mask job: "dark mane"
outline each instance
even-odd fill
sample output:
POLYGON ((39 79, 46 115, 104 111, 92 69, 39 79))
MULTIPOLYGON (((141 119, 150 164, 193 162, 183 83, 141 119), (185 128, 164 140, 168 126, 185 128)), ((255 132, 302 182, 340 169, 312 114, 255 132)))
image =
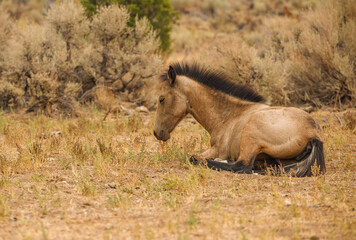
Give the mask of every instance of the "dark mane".
MULTIPOLYGON (((215 70, 211 70, 201 66, 196 63, 190 64, 177 62, 170 65, 175 69, 177 75, 182 75, 190 78, 213 89, 241 99, 253 102, 265 102, 265 99, 253 90, 246 85, 238 84, 230 80, 223 72, 215 70)), ((162 79, 167 79, 167 74, 162 75, 162 79)))

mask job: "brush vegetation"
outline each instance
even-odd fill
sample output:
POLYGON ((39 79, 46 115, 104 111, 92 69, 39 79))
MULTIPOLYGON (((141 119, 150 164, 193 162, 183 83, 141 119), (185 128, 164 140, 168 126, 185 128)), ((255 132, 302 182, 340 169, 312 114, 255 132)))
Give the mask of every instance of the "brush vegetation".
POLYGON ((172 4, 187 14, 181 14, 181 21, 186 21, 186 25, 177 26, 173 33, 177 50, 192 59, 211 65, 219 66, 227 72, 236 81, 248 84, 262 94, 272 103, 282 105, 309 105, 319 107, 327 106, 341 108, 356 105, 356 44, 354 40, 356 25, 356 6, 352 0, 334 1, 255 1, 247 4, 236 1, 197 1, 193 3, 181 0, 175 0, 172 4), (189 17, 194 13, 197 17, 189 17), (211 21, 203 21, 206 17, 211 21))
POLYGON ((91 21, 87 20, 81 5, 71 1, 52 4, 46 15, 44 22, 40 25, 35 24, 17 25, 12 21, 3 9, 0 20, 2 28, 0 64, 1 94, 0 102, 3 109, 14 109, 24 107, 29 111, 42 111, 49 115, 54 112, 64 116, 75 116, 76 106, 77 101, 86 101, 91 92, 97 87, 106 87, 115 94, 125 100, 144 102, 145 98, 141 93, 143 86, 147 85, 153 77, 160 72, 162 61, 160 56, 155 53, 159 47, 159 43, 151 26, 146 18, 138 19, 134 27, 128 27, 130 16, 126 8, 116 5, 100 8, 91 21))

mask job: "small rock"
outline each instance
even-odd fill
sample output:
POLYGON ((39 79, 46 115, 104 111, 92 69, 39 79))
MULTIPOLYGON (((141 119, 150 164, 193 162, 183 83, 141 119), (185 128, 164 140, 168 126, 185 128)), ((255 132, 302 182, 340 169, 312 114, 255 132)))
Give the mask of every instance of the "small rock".
POLYGON ((107 185, 111 188, 115 188, 114 189, 116 188, 116 184, 113 182, 112 182, 107 185))
POLYGON ((16 216, 10 216, 10 220, 13 221, 17 221, 18 220, 16 216))
POLYGON ((144 106, 140 106, 135 109, 135 110, 139 112, 148 113, 149 113, 149 110, 144 106))
POLYGON ((287 206, 291 206, 292 205, 290 200, 288 199, 285 200, 285 205, 287 206))

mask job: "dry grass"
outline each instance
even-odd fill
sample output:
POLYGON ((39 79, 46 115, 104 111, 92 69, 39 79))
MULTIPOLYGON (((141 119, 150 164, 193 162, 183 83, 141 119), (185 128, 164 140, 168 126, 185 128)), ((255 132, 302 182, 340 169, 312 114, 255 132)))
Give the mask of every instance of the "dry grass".
POLYGON ((286 176, 279 177, 251 175, 241 175, 225 172, 218 172, 203 168, 191 166, 187 161, 188 156, 208 148, 209 136, 200 126, 190 119, 184 120, 173 133, 173 139, 163 146, 152 137, 154 115, 139 113, 128 116, 121 112, 102 123, 103 113, 93 108, 87 110, 85 118, 54 120, 41 115, 33 117, 0 114, 0 239, 118 239, 129 238, 152 239, 307 239, 352 239, 356 237, 356 217, 355 178, 356 138, 346 123, 345 113, 317 112, 313 114, 321 123, 326 133, 325 144, 327 172, 324 176, 299 179, 286 176))

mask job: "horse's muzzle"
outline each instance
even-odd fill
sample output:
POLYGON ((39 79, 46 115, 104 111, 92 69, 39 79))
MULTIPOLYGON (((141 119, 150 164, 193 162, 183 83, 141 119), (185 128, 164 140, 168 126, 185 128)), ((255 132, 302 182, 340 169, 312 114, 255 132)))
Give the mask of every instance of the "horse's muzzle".
POLYGON ((163 141, 167 141, 170 137, 168 133, 167 135, 164 131, 164 130, 159 131, 159 133, 157 133, 154 129, 153 133, 155 137, 159 140, 163 141))

